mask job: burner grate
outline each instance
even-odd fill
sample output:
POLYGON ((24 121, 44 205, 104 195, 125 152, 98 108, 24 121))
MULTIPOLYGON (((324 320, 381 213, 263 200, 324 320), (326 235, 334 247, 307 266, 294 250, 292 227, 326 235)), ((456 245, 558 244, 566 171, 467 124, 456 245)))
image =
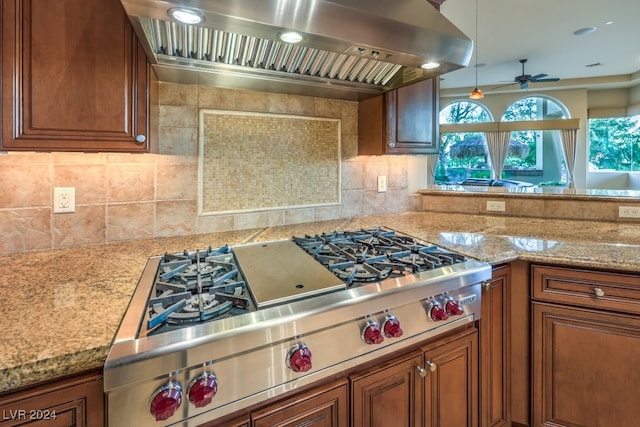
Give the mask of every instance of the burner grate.
POLYGON ((294 242, 349 285, 359 282, 371 282, 405 275, 466 261, 463 255, 443 251, 436 246, 423 243, 412 237, 400 234, 393 230, 381 228, 373 228, 350 231, 340 231, 291 238, 294 242))

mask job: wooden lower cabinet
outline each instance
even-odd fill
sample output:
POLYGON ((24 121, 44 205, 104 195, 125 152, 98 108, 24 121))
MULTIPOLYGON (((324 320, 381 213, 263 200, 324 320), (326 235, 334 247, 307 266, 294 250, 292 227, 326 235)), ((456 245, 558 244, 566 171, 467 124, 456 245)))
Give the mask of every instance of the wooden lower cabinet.
POLYGON ((351 377, 352 423, 352 427, 383 427, 387 426, 404 427, 419 427, 423 425, 422 390, 422 381, 418 373, 418 368, 422 369, 423 363, 423 352, 416 352, 382 365, 370 371, 355 375, 351 377))
POLYGON ((424 346, 419 351, 402 356, 365 372, 351 376, 352 427, 474 427, 478 425, 478 358, 477 329, 469 328, 455 335, 424 346))
POLYGON ((86 375, 77 376, 16 392, 0 398, 0 427, 20 426, 73 427, 100 427, 105 426, 103 384, 101 373, 95 373, 86 375))
POLYGON ((510 297, 511 291, 511 266, 507 264, 494 268, 492 280, 483 286, 481 317, 479 324, 480 352, 480 426, 487 427, 507 426, 511 425, 510 397, 511 341, 510 327, 511 309, 510 297))
POLYGON ((326 386, 322 386, 252 413, 251 422, 251 427, 270 427, 274 426, 283 427, 348 427, 348 380, 344 379, 326 386))
POLYGON ((634 427, 640 425, 640 370, 637 365, 640 359, 640 276, 636 273, 610 272, 558 266, 531 265, 532 287, 532 426, 603 427, 634 427))
POLYGON ((476 329, 470 329, 467 333, 437 347, 424 349, 425 365, 424 399, 425 427, 478 427, 478 336, 476 329))

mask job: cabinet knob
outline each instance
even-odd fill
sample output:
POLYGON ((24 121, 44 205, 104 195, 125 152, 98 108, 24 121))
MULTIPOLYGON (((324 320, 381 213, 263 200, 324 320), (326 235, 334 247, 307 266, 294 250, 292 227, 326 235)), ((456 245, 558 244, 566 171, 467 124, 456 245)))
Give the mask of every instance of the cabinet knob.
POLYGON ((146 139, 146 136, 141 134, 138 134, 135 139, 137 144, 141 144, 145 143, 146 139))
POLYGON ((396 144, 393 142, 391 142, 387 145, 391 148, 394 148, 396 144))
POLYGON ((426 377, 426 371, 423 367, 419 366, 416 366, 416 370, 417 370, 421 378, 422 376, 422 378, 426 377))
POLYGON ((487 281, 482 282, 482 285, 481 285, 484 290, 489 290, 491 286, 491 283, 487 281))
POLYGON ((597 297, 601 297, 605 296, 605 293, 603 289, 599 288, 595 287, 597 288, 594 288, 594 292, 597 297))
POLYGON ((434 372, 437 370, 437 364, 431 361, 428 360, 425 362, 429 371, 434 372))

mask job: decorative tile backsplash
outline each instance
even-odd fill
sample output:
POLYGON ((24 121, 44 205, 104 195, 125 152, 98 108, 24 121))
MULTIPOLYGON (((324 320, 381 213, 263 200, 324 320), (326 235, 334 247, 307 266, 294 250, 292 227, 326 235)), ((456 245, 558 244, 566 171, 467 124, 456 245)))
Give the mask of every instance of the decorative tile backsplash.
MULTIPOLYGON (((357 156, 357 103, 330 99, 225 89, 168 83, 161 83, 159 94, 159 154, 71 153, 0 153, 0 254, 4 254, 132 240, 264 227, 404 211, 408 205, 408 161, 406 156, 357 156), (199 115, 200 110, 224 110, 244 113, 264 113, 339 121, 340 125, 340 161, 339 202, 321 206, 259 209, 249 212, 208 215, 198 215, 199 115), (52 214, 53 187, 76 187, 76 213, 52 214), (388 192, 377 193, 376 178, 379 174, 388 176, 388 192)), ((222 190, 217 196, 226 197, 226 190, 222 190)), ((241 198, 251 199, 243 192, 241 198)))
POLYGON ((340 182, 341 132, 339 119, 260 113, 240 112, 202 109, 200 113, 200 162, 201 214, 233 213, 340 204, 340 182))

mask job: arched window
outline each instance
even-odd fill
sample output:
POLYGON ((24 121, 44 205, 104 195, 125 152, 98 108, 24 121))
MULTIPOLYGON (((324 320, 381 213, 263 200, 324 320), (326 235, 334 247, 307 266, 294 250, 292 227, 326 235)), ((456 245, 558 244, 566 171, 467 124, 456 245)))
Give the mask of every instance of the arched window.
MULTIPOLYGON (((563 152, 561 134, 560 130, 540 130, 538 131, 515 131, 511 132, 509 147, 502 174, 503 178, 523 181, 539 185, 566 185, 569 181, 563 152)), ((549 97, 535 96, 528 96, 520 99, 510 105, 503 114, 501 121, 528 121, 566 119, 569 115, 567 109, 557 101, 549 97)))
MULTIPOLYGON (((443 184, 450 183, 459 183, 470 177, 490 177, 484 132, 461 132, 459 133, 447 133, 441 135, 441 145, 439 158, 434 173, 434 182, 443 184)), ((450 103, 440 110, 439 124, 481 123, 494 121, 491 114, 481 103, 464 100, 450 103)))

